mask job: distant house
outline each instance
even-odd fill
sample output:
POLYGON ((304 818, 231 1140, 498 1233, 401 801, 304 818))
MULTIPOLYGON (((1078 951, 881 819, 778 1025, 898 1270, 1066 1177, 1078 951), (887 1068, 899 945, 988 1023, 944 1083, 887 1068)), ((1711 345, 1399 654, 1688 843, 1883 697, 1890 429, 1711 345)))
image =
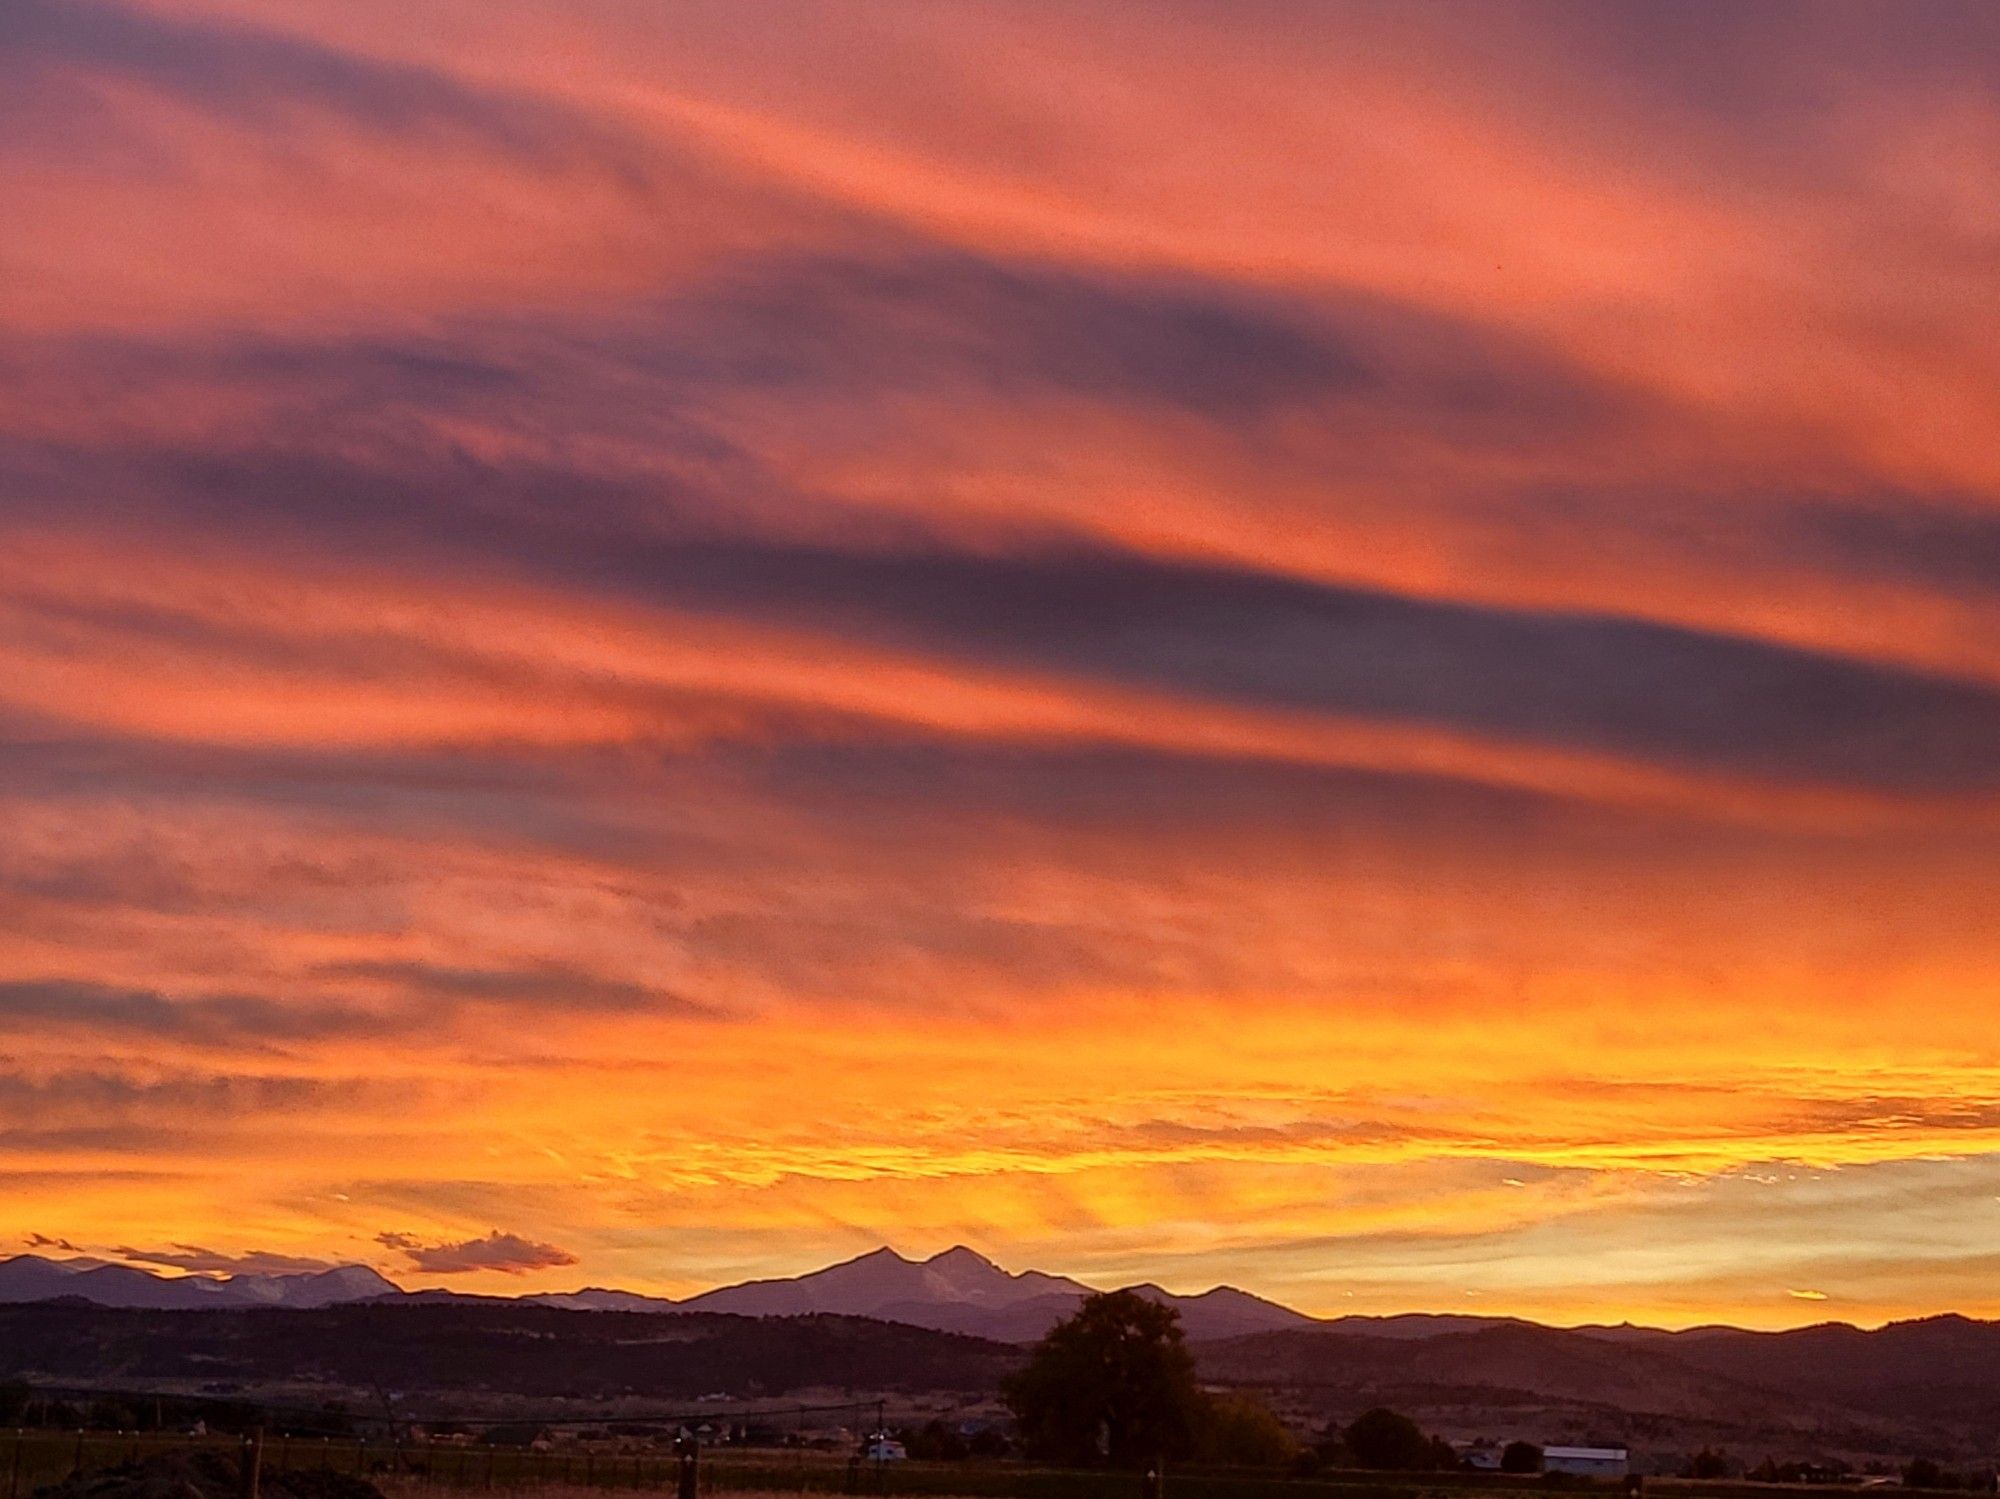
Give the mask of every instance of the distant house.
POLYGON ((1466 1468, 1477 1471, 1500 1471, 1503 1448, 1489 1439, 1481 1439, 1473 1442, 1460 1444, 1457 1449, 1459 1459, 1466 1468))
POLYGON ((1627 1475, 1629 1467, 1629 1452, 1624 1447, 1548 1446, 1543 1449, 1543 1470, 1548 1473, 1561 1473, 1579 1476, 1621 1478, 1627 1475))
POLYGON ((904 1443, 882 1434, 876 1434, 868 1439, 864 1454, 868 1461, 880 1463, 906 1460, 908 1455, 904 1443))

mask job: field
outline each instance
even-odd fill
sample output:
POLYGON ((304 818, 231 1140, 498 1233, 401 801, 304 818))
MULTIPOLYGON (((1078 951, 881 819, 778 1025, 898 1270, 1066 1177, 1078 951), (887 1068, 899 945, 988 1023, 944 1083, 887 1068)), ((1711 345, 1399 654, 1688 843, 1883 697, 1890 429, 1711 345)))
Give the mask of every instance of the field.
MULTIPOLYGON (((394 1499, 468 1499, 467 1490, 545 1499, 607 1499, 607 1491, 674 1492, 676 1461, 669 1452, 540 1451, 492 1446, 273 1437, 263 1447, 264 1472, 318 1469, 367 1477, 394 1499)), ((856 1464, 840 1454, 801 1450, 706 1450, 700 1457, 700 1492, 756 1499, 760 1496, 839 1493, 922 1496, 932 1499, 1112 1499, 1141 1492, 1138 1478, 1120 1473, 1050 1469, 1014 1462, 856 1464)), ((1394 1475, 1345 1472, 1302 1478, 1235 1470, 1185 1470, 1170 1472, 1165 1491, 1175 1499, 1607 1499, 1618 1486, 1570 1480, 1518 1479, 1467 1473, 1394 1475)), ((28 1431, 0 1434, 0 1475, 7 1499, 28 1499, 36 1487, 88 1470, 198 1445, 234 1450, 233 1437, 28 1431)), ((1671 1491, 1682 1499, 1738 1499, 1772 1492, 1766 1485, 1694 1484, 1654 1479, 1648 1492, 1671 1491)), ((1785 1492, 1806 1495, 1819 1492, 1792 1485, 1785 1492)))

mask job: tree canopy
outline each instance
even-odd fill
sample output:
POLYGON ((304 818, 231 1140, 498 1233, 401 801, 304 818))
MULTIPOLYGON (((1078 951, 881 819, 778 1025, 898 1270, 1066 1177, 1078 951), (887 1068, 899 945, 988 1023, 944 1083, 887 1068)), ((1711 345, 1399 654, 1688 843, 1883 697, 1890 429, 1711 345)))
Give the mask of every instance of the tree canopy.
POLYGON ((1159 1459, 1180 1459, 1194 1451, 1205 1405, 1175 1311, 1127 1290, 1094 1295, 1042 1339, 1025 1367, 1007 1381, 1002 1393, 1015 1417, 1022 1445, 1031 1456, 1074 1465, 1106 1461, 1118 1466, 1139 1467, 1159 1459))
POLYGON ((1241 1393, 1206 1399, 1197 1454, 1203 1461, 1232 1466, 1279 1467, 1293 1463, 1301 1450, 1299 1441, 1277 1416, 1261 1402, 1241 1393))
POLYGON ((1389 1470, 1424 1470, 1435 1466, 1434 1442, 1410 1418, 1392 1410, 1377 1407, 1359 1416, 1342 1433, 1343 1440, 1355 1463, 1362 1468, 1389 1470))

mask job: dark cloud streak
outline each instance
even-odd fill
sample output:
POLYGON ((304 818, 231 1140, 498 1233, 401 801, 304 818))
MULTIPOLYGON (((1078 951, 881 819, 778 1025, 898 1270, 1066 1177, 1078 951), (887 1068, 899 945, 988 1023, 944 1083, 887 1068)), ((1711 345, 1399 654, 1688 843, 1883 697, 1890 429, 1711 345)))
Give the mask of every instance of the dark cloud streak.
POLYGON ((425 1243, 406 1233, 386 1232, 377 1236, 380 1243, 407 1256, 413 1269, 425 1273, 442 1275, 490 1272, 516 1275, 577 1264, 576 1256, 554 1244, 538 1242, 496 1229, 485 1236, 457 1242, 425 1243))

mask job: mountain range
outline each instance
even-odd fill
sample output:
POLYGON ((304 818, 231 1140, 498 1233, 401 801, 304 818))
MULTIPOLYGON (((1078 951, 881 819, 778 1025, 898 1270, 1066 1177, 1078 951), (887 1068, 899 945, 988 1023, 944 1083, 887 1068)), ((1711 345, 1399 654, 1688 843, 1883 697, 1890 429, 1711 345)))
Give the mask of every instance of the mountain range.
MULTIPOLYGON (((887 1247, 799 1277, 756 1280, 703 1293, 679 1302, 652 1300, 653 1309, 778 1316, 826 1313, 862 1316, 1006 1342, 1031 1342, 1073 1311, 1096 1289, 1076 1280, 1037 1271, 1010 1273, 968 1247, 957 1246, 923 1260, 909 1259, 887 1247)), ((1231 1287, 1220 1286, 1198 1295, 1178 1296, 1150 1283, 1129 1288, 1179 1311, 1185 1332, 1193 1340, 1212 1340, 1251 1333, 1317 1325, 1314 1318, 1231 1287)), ((527 1298, 577 1309, 642 1309, 628 1292, 589 1290, 527 1298)))
POLYGON ((283 1306, 308 1309, 402 1294, 400 1288, 369 1266, 351 1265, 300 1273, 166 1276, 134 1266, 87 1258, 57 1259, 32 1253, 0 1260, 0 1302, 15 1303, 75 1297, 100 1306, 165 1310, 217 1307, 283 1306))
MULTIPOLYGON (((501 1297, 440 1290, 407 1291, 371 1267, 356 1265, 289 1274, 167 1274, 87 1257, 60 1259, 30 1253, 0 1260, 0 1304, 73 1298, 104 1307, 159 1310, 273 1307, 308 1309, 359 1303, 508 1302, 568 1310, 786 1317, 820 1314, 867 1318, 1016 1344, 1032 1342, 1097 1289, 1075 1279, 1038 1271, 1009 1272, 969 1247, 958 1246, 919 1260, 885 1247, 800 1276, 752 1280, 678 1299, 598 1287, 501 1297)), ((1765 1334, 1720 1325, 1673 1331, 1624 1324, 1558 1329, 1515 1318, 1452 1313, 1315 1318, 1231 1286, 1181 1296, 1149 1283, 1128 1288, 1177 1310, 1190 1342, 1231 1345, 1233 1357, 1298 1371, 1343 1349, 1396 1364, 1403 1372, 1423 1369, 1446 1353, 1460 1374, 1500 1349, 1514 1355, 1570 1349, 1570 1356, 1630 1369, 1662 1357, 1704 1376, 1760 1386, 1774 1381, 1843 1401, 1880 1384, 1890 1359, 1897 1383, 1983 1379, 1986 1360, 2000 1366, 2000 1325, 1947 1314, 1868 1332, 1840 1322, 1765 1334), (1801 1348, 1812 1349, 1807 1376, 1798 1372, 1801 1348)), ((1605 1373, 1582 1372, 1582 1386, 1602 1389, 1605 1373)))
MULTIPOLYGON (((21 1256, 0 1265, 0 1317, 0 1372, 36 1378, 229 1379, 243 1384, 360 1383, 367 1369, 395 1369, 405 1386, 464 1397, 469 1392, 677 1397, 714 1390, 765 1396, 818 1384, 990 1392, 1031 1340, 1091 1292, 1081 1281, 1039 1272, 1010 1273, 966 1248, 916 1260, 885 1249, 799 1277, 750 1281, 677 1301, 604 1288, 503 1297, 400 1288, 365 1266, 291 1275, 165 1276, 127 1265, 21 1256)), ((1259 1390, 1303 1430, 1323 1430, 1375 1405, 1390 1405, 1444 1436, 1625 1443, 1651 1472, 1675 1472, 1691 1452, 1713 1446, 1750 1463, 1766 1455, 1894 1464, 1914 1456, 1983 1461, 2000 1420, 2000 1323, 1946 1314, 1865 1330, 1837 1322, 1768 1333, 1731 1328, 1549 1327, 1515 1318, 1441 1314, 1315 1319, 1226 1286, 1192 1297, 1134 1288, 1181 1311, 1204 1381, 1259 1390)))
MULTIPOLYGON (((1095 1289, 1070 1278, 1033 1271, 1010 1273, 968 1247, 958 1246, 925 1259, 910 1259, 887 1247, 798 1277, 755 1280, 676 1300, 602 1287, 505 1299, 572 1310, 725 1313, 760 1317, 828 1313, 864 1317, 1013 1343, 1033 1341, 1082 1302, 1095 1289)), ((475 1299, 450 1291, 407 1292, 369 1267, 353 1266, 296 1275, 162 1276, 130 1265, 23 1255, 0 1261, 0 1302, 27 1302, 74 1296, 100 1306, 168 1310, 220 1306, 276 1305, 306 1308, 388 1298, 428 1301, 475 1299)), ((1189 1338, 1207 1340, 1317 1325, 1314 1318, 1225 1285, 1197 1295, 1177 1296, 1149 1283, 1131 1289, 1178 1310, 1189 1338)))

